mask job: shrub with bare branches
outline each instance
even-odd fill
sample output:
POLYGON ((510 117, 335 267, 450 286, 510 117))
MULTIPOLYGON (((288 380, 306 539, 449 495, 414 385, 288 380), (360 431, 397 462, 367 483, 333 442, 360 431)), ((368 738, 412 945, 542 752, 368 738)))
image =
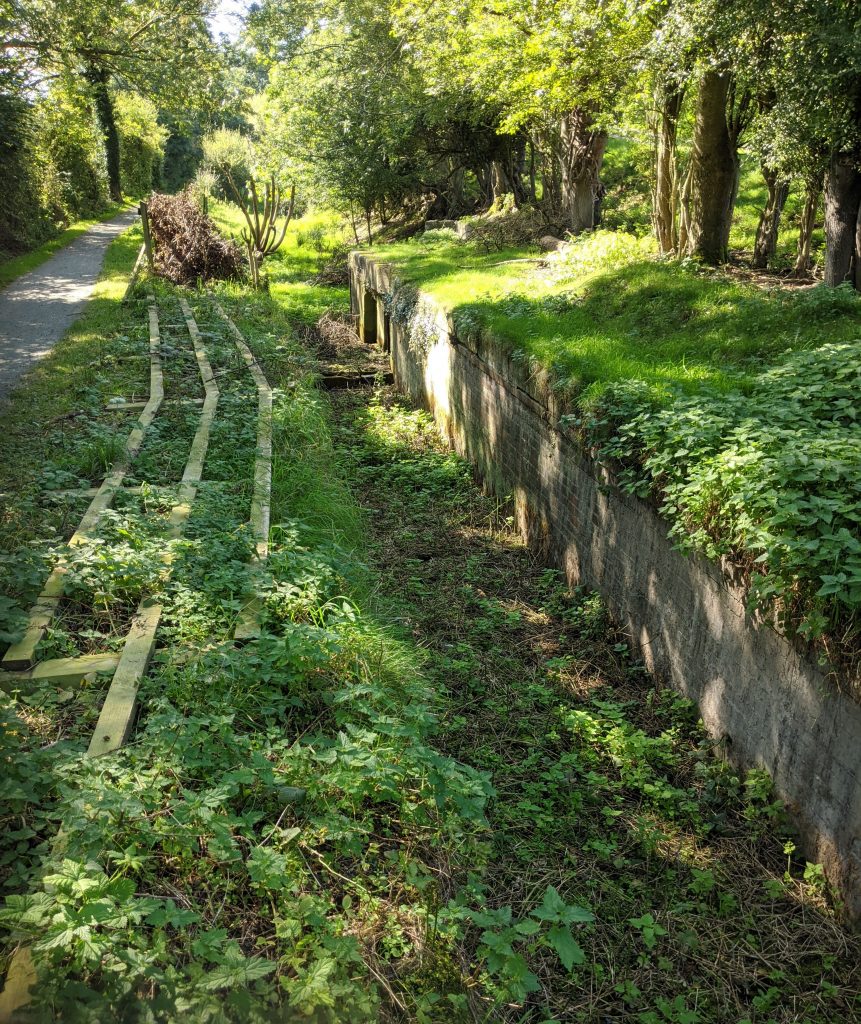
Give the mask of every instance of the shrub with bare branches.
POLYGON ((176 284, 194 284, 197 280, 232 279, 242 276, 244 267, 243 255, 238 245, 220 235, 213 221, 204 215, 187 192, 176 195, 153 194, 147 203, 154 250, 155 272, 176 284))

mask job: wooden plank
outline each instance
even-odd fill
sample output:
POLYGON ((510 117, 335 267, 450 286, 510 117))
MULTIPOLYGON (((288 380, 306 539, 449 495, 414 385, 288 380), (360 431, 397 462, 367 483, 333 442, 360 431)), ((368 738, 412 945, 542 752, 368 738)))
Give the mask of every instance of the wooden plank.
MULTIPOLYGON (((102 512, 110 506, 115 492, 119 488, 142 444, 146 430, 152 422, 163 400, 163 374, 160 356, 160 339, 157 310, 154 298, 150 296, 149 311, 150 357, 150 397, 128 437, 123 454, 118 459, 96 492, 77 529, 66 545, 71 548, 89 541, 102 512)), ((65 561, 62 556, 48 579, 39 597, 31 610, 23 639, 10 647, 0 662, 0 668, 10 670, 27 668, 34 663, 36 649, 55 613, 63 594, 64 577, 66 572, 65 561)))
MULTIPOLYGON (((124 744, 132 728, 140 683, 148 668, 155 647, 156 635, 163 607, 146 597, 140 604, 124 646, 120 661, 104 703, 86 757, 97 756, 117 749, 124 744)), ((217 409, 219 394, 200 334, 190 309, 184 299, 180 299, 206 394, 201 415, 179 488, 178 498, 169 518, 168 539, 180 538, 191 510, 202 475, 212 425, 217 409)), ((169 549, 162 558, 169 568, 171 561, 169 549)))
POLYGON ((30 999, 30 992, 37 980, 36 972, 31 953, 29 947, 18 947, 12 957, 2 993, 0 993, 0 1024, 11 1024, 16 1018, 16 1011, 27 1005, 30 999))
POLYGON ((144 241, 144 247, 149 271, 152 275, 154 271, 153 249, 149 221, 147 202, 145 200, 140 203, 138 210, 141 217, 142 230, 144 241))
POLYGON ((143 242, 140 248, 122 300, 123 303, 127 302, 136 284, 144 262, 146 250, 143 242))
POLYGON ((367 373, 357 372, 355 373, 325 373, 321 375, 320 382, 324 390, 349 389, 355 387, 369 387, 374 385, 378 379, 384 384, 393 384, 393 372, 367 373))
POLYGON ((95 673, 113 672, 119 664, 120 656, 112 653, 83 655, 72 658, 52 659, 40 663, 30 670, 22 672, 0 672, 0 689, 7 691, 14 689, 20 690, 36 682, 53 682, 71 684, 80 683, 86 677, 95 673))
POLYGON ((155 646, 155 635, 163 607, 157 603, 139 607, 134 618, 87 752, 88 757, 115 750, 125 742, 132 726, 138 688, 141 680, 146 672, 155 646))
MULTIPOLYGON (((235 343, 255 382, 258 392, 258 422, 254 485, 251 508, 250 522, 255 542, 255 561, 258 566, 268 557, 268 545, 271 509, 272 447, 272 390, 259 364, 238 328, 210 291, 210 297, 215 309, 228 326, 235 343)), ((260 635, 260 622, 262 614, 262 602, 255 593, 245 604, 240 614, 234 634, 235 639, 240 641, 252 639, 260 635)))
MULTIPOLYGON (((144 401, 123 401, 121 402, 110 402, 105 405, 105 411, 129 411, 144 409, 148 403, 144 401)), ((204 399, 196 398, 192 399, 167 399, 163 401, 162 406, 173 405, 201 405, 204 399)))

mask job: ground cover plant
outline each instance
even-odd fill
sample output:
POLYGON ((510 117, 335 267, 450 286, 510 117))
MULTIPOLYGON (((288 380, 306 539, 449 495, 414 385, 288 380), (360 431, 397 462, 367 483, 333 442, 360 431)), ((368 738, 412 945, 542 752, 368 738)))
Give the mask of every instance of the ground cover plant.
POLYGON ((861 304, 852 289, 766 290, 700 268, 654 259, 648 241, 618 232, 597 232, 574 243, 567 251, 539 260, 524 250, 488 255, 444 232, 378 249, 379 258, 395 263, 405 285, 390 298, 392 314, 420 336, 422 312, 411 289, 419 288, 450 310, 457 333, 466 340, 482 337, 516 360, 549 374, 551 386, 566 406, 561 425, 573 428, 592 455, 612 468, 622 488, 654 502, 669 522, 670 533, 683 548, 730 558, 748 586, 749 606, 804 643, 810 641, 851 687, 857 674, 861 596, 861 550, 858 481, 861 477, 861 429, 857 417, 861 304))
POLYGON ((389 387, 373 393, 333 392, 336 446, 368 514, 371 565, 379 571, 392 609, 428 653, 427 670, 445 700, 436 745, 459 760, 489 775, 494 787, 486 810, 490 828, 480 865, 436 858, 457 884, 446 914, 477 983, 467 1001, 472 1020, 698 1022, 851 1020, 859 1012, 855 980, 835 993, 840 973, 827 974, 832 955, 854 955, 828 919, 814 865, 793 864, 794 842, 764 773, 737 774, 701 730, 691 703, 669 691, 654 689, 593 593, 568 591, 558 574, 531 556, 513 530, 510 506, 478 490, 467 465, 441 442, 431 416, 404 403, 389 387), (800 935, 809 926, 818 930, 812 945, 800 935))
MULTIPOLYGON (((262 332, 255 341, 276 391, 272 549, 261 591, 266 610, 263 637, 239 649, 229 637, 248 587, 251 538, 247 525, 256 427, 253 388, 224 325, 204 300, 193 300, 221 395, 201 489, 182 541, 172 542, 173 574, 166 581, 161 560, 174 465, 143 458, 134 471, 152 482, 101 518, 96 546, 80 553, 70 573, 69 604, 81 608, 97 597, 114 622, 146 592, 157 593, 166 610, 156 667, 141 689, 142 716, 132 743, 115 757, 87 761, 81 757, 104 693, 104 680, 93 679, 78 691, 46 685, 4 697, 3 762, 8 784, 2 855, 7 953, 24 940, 41 967, 33 1004, 37 1018, 72 1020, 171 1020, 180 1012, 203 1019, 271 1020, 279 1012, 314 1020, 375 1020, 388 993, 403 1006, 388 977, 397 972, 417 1005, 426 987, 442 992, 461 986, 441 939, 416 957, 410 937, 425 934, 430 904, 417 847, 470 848, 482 827, 487 780, 429 747, 435 704, 412 643, 378 621, 361 598, 371 587, 352 550, 357 541, 357 511, 333 463, 323 406, 307 372, 310 360, 290 335, 273 302, 225 294, 240 322, 262 332), (442 980, 432 985, 422 978, 439 961, 442 980)), ((93 420, 121 381, 112 374, 141 304, 122 313, 115 301, 113 322, 102 320, 109 368, 70 389, 69 402, 89 397, 93 420)), ((156 295, 163 319, 166 377, 182 371, 179 309, 171 288, 161 287, 156 295)), ((44 578, 38 564, 19 589, 22 608, 44 578)), ((7 569, 14 573, 21 531, 9 530, 7 569)), ((189 437, 156 436, 155 448, 187 449, 189 437)), ((93 433, 87 414, 73 432, 87 438, 93 433)), ((61 622, 47 646, 55 654, 60 631, 72 632, 61 622)), ((27 433, 38 438, 47 425, 31 420, 27 433)), ((46 562, 52 554, 37 536, 35 548, 46 562)), ((46 389, 61 379, 43 369, 46 389)))

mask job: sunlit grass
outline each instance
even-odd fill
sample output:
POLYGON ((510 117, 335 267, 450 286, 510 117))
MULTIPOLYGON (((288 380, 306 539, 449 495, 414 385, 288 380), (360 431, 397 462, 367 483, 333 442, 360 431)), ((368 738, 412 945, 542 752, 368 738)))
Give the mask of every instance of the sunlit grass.
MULTIPOLYGON (((314 323, 331 307, 345 307, 348 302, 348 288, 328 287, 322 288, 312 282, 320 271, 328 252, 342 241, 340 223, 336 215, 326 211, 314 211, 294 220, 289 227, 282 246, 264 262, 264 270, 269 279, 270 295, 279 305, 281 311, 293 320, 314 323)), ((209 212, 223 233, 241 242, 241 232, 245 225, 244 217, 238 207, 232 204, 212 201, 209 212)))
POLYGON ((621 265, 569 277, 551 271, 526 248, 485 254, 470 245, 441 242, 426 244, 420 239, 374 249, 373 256, 396 265, 399 277, 438 300, 452 314, 459 332, 487 334, 509 351, 518 351, 546 366, 574 392, 631 379, 695 390, 705 382, 717 390, 749 389, 757 372, 786 350, 854 339, 861 325, 861 302, 850 314, 813 315, 808 295, 770 292, 729 279, 721 273, 641 255, 621 265))

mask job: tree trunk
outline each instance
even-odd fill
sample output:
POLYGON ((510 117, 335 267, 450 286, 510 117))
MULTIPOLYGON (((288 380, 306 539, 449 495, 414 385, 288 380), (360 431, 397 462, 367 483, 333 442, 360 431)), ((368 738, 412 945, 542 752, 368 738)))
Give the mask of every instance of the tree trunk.
POLYGON ((108 89, 109 76, 105 69, 91 66, 86 73, 86 78, 92 89, 96 111, 105 146, 110 198, 117 203, 122 201, 120 170, 120 146, 113 105, 108 89))
POLYGON ((667 254, 675 251, 678 244, 678 236, 676 220, 676 157, 677 125, 685 90, 674 87, 667 87, 663 96, 660 114, 660 123, 656 130, 655 161, 655 189, 653 199, 653 217, 655 234, 661 254, 667 254))
POLYGON ((789 181, 781 176, 775 169, 763 164, 762 171, 767 189, 767 203, 761 215, 757 231, 752 265, 756 268, 766 268, 769 262, 775 255, 781 217, 789 192, 789 181))
POLYGON ((696 113, 691 160, 691 185, 687 250, 689 255, 697 256, 707 263, 717 265, 727 261, 730 228, 738 178, 737 144, 729 128, 727 117, 727 105, 732 81, 728 72, 708 71, 704 74, 700 87, 696 113))
POLYGON ((450 160, 450 171, 448 179, 448 187, 446 191, 446 202, 447 206, 446 217, 456 219, 466 213, 465 190, 465 172, 463 167, 450 160))
POLYGON ((811 268, 811 243, 822 191, 822 181, 820 176, 807 179, 804 205, 802 213, 794 272, 796 276, 804 276, 808 274, 811 268))
POLYGON ((491 196, 491 203, 496 204, 501 203, 505 196, 513 192, 512 184, 505 165, 502 160, 493 160, 490 166, 491 196))
POLYGON ((481 202, 482 208, 486 209, 491 205, 493 200, 492 185, 492 180, 490 164, 477 168, 475 172, 477 181, 482 198, 481 202))
POLYGON ((861 204, 861 174, 857 153, 835 153, 832 157, 826 177, 825 200, 825 225, 826 243, 825 284, 835 286, 851 279, 857 288, 856 272, 858 259, 857 242, 859 211, 861 204))
POLYGON ((859 207, 858 217, 856 223, 856 239, 854 265, 854 286, 857 291, 861 292, 861 207, 859 207))
POLYGON ((584 110, 576 109, 563 117, 560 124, 558 157, 560 165, 562 215, 567 228, 574 233, 592 229, 594 225, 595 205, 599 184, 599 175, 607 140, 606 133, 593 129, 591 117, 584 110))

